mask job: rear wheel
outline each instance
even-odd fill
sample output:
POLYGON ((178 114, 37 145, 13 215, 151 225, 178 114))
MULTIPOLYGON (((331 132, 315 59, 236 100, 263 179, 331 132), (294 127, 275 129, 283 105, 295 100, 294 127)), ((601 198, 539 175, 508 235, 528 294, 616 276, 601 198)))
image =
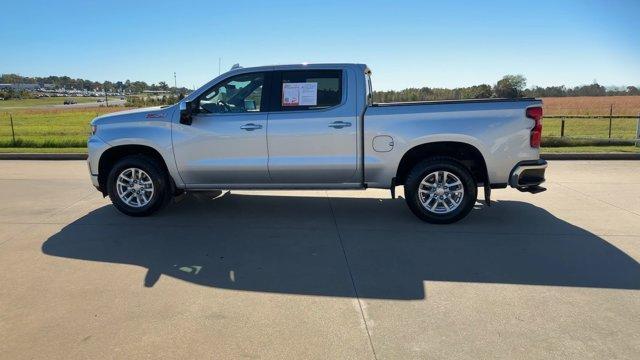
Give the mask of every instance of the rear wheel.
POLYGON ((167 204, 171 196, 168 175, 156 161, 143 155, 128 156, 118 161, 111 170, 108 176, 107 183, 108 194, 114 206, 121 212, 130 216, 147 216, 159 210, 167 204))
POLYGON ((450 158, 439 157, 425 160, 417 164, 410 172, 405 182, 405 199, 412 212, 418 217, 424 221, 437 224, 453 223, 465 217, 472 210, 477 198, 477 185, 470 172, 465 166, 450 158))

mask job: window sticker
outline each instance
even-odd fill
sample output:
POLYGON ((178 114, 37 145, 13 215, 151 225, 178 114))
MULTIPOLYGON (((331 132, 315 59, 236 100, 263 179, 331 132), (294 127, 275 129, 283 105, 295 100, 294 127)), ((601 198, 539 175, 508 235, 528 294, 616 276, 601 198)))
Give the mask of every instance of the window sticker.
POLYGON ((283 83, 283 89, 282 106, 317 106, 317 90, 318 82, 306 82, 304 83, 283 83))

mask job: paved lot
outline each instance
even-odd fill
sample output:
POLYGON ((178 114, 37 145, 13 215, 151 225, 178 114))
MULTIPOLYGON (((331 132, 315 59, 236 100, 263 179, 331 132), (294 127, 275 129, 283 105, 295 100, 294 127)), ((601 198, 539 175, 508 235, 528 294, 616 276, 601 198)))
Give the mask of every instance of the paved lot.
POLYGON ((535 196, 511 190, 496 190, 491 208, 479 204, 466 220, 446 227, 423 224, 413 217, 401 199, 390 200, 386 191, 346 192, 234 192, 218 198, 188 197, 153 218, 134 219, 119 215, 90 185, 84 161, 36 162, 0 161, 0 359, 43 358, 294 358, 347 359, 477 358, 640 359, 640 162, 551 162, 547 192, 535 196))

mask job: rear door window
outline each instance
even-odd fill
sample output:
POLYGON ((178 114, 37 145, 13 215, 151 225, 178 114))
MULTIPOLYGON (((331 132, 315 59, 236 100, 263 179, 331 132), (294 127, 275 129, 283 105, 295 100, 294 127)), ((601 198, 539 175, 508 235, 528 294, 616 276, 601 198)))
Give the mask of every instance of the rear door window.
POLYGON ((281 71, 276 78, 276 93, 274 107, 276 111, 311 110, 324 109, 339 105, 342 101, 342 70, 297 70, 295 71, 281 71))

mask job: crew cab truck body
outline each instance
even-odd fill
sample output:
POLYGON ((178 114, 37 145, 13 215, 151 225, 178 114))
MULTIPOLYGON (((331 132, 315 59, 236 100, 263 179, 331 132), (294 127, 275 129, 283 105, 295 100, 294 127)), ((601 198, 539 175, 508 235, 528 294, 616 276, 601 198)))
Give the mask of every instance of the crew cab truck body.
POLYGON ((542 109, 540 99, 497 99, 378 104, 372 103, 370 71, 364 64, 314 64, 237 68, 217 77, 173 106, 140 109, 105 115, 92 120, 93 134, 88 141, 90 173, 94 186, 110 197, 114 205, 125 214, 136 216, 149 215, 164 206, 172 196, 183 192, 224 189, 355 189, 378 188, 394 190, 396 186, 404 186, 406 201, 413 212, 423 220, 435 223, 451 223, 466 216, 477 200, 477 187, 483 186, 487 200, 492 188, 512 187, 534 193, 542 191, 546 162, 539 157, 542 109))

